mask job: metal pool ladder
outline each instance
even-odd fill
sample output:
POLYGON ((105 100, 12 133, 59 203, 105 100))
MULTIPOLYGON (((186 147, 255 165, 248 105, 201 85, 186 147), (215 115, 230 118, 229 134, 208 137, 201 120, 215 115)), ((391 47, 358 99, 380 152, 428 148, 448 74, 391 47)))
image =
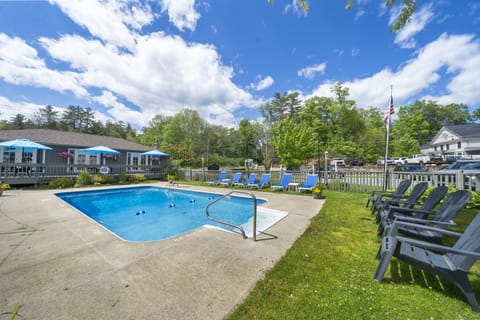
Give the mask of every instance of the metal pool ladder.
POLYGON ((248 238, 243 228, 239 226, 220 220, 214 218, 210 216, 209 211, 210 207, 226 198, 235 193, 239 193, 249 195, 253 200, 253 207, 254 211, 253 216, 253 240, 256 241, 257 218, 257 201, 256 197, 253 192, 245 191, 234 190, 224 195, 207 205, 206 210, 206 215, 209 220, 235 228, 239 230, 241 234, 244 239, 248 238))

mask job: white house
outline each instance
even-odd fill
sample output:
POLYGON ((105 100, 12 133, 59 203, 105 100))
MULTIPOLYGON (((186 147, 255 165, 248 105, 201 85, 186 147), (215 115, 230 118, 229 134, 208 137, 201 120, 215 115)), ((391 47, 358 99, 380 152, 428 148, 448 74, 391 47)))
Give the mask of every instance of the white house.
POLYGON ((480 158, 480 124, 465 124, 463 125, 455 125, 442 127, 429 144, 422 146, 421 150, 423 154, 432 154, 444 156, 457 155, 467 158, 480 158))

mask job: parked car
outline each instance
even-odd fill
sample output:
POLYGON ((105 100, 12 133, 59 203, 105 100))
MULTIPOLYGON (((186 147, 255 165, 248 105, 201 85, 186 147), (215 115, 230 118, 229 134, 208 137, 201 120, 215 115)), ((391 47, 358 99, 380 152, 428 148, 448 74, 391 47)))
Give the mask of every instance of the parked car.
POLYGON ((422 166, 418 165, 399 164, 394 167, 394 171, 401 172, 427 172, 429 171, 422 166))
POLYGON ((396 164, 404 164, 407 162, 405 162, 407 158, 405 157, 395 157, 393 158, 392 159, 393 163, 396 164))
POLYGON ((365 163, 363 159, 358 157, 356 158, 351 158, 347 159, 346 163, 351 166, 363 166, 365 163))
MULTIPOLYGON (((381 159, 377 160, 377 166, 383 166, 384 164, 384 158, 379 158, 381 159)), ((387 165, 393 165, 395 164, 392 158, 387 158, 387 165)))
POLYGON ((333 166, 337 165, 338 166, 345 166, 345 162, 343 158, 341 157, 334 157, 331 161, 331 165, 333 166))
POLYGON ((458 173, 462 171, 465 177, 465 187, 469 187, 471 185, 472 190, 477 190, 477 184, 480 179, 480 160, 458 160, 447 167, 436 172, 440 175, 453 175, 458 173), (470 182, 471 178, 471 183, 470 182))

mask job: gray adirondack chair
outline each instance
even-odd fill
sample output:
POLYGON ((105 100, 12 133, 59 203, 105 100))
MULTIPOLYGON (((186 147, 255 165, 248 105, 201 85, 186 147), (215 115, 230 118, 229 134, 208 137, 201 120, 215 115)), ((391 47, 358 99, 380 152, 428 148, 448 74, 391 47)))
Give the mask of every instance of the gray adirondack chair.
POLYGON ((376 222, 379 223, 382 216, 388 212, 390 207, 395 206, 397 207, 400 206, 403 208, 413 208, 417 204, 419 204, 418 200, 428 187, 428 182, 420 182, 415 185, 412 190, 408 196, 405 200, 396 201, 396 205, 392 204, 392 200, 386 200, 378 209, 376 218, 376 222))
POLYGON ((433 210, 444 197, 448 191, 448 186, 438 186, 432 190, 423 203, 419 208, 412 207, 410 208, 403 206, 404 207, 390 206, 384 210, 379 212, 381 215, 377 232, 377 235, 381 236, 386 226, 391 223, 395 216, 408 216, 413 217, 419 219, 426 219, 433 210))
POLYGON ((389 224, 385 224, 385 235, 388 236, 399 233, 423 240, 439 244, 442 244, 442 233, 423 229, 422 225, 427 225, 435 227, 439 229, 445 229, 450 226, 454 226, 456 224, 452 221, 467 204, 471 197, 471 192, 468 190, 459 190, 448 195, 443 203, 437 212, 431 211, 430 212, 422 211, 423 214, 429 214, 423 219, 419 219, 415 217, 399 216, 394 216, 394 220, 389 224), (408 222, 411 224, 403 225, 398 222, 408 222), (434 217, 431 219, 426 219, 430 216, 434 217))
POLYGON ((372 205, 370 209, 372 214, 382 205, 384 201, 388 199, 391 200, 391 203, 394 204, 400 200, 405 197, 404 195, 411 183, 411 179, 406 179, 401 181, 394 193, 380 192, 375 190, 371 191, 371 193, 367 201, 366 207, 368 207, 369 202, 372 202, 372 205))
MULTIPOLYGON (((447 235, 458 237, 457 241, 453 247, 449 247, 429 242, 402 237, 394 234, 383 238, 380 248, 380 261, 375 273, 374 278, 378 283, 382 281, 392 256, 413 266, 434 274, 451 282, 459 288, 466 298, 473 311, 479 312, 479 308, 476 297, 468 278, 468 272, 477 259, 480 259, 480 213, 476 216, 462 234, 439 228, 428 226, 421 226, 426 231, 430 231, 447 235)), ((405 222, 399 222, 405 225, 409 225, 411 223, 405 222)))

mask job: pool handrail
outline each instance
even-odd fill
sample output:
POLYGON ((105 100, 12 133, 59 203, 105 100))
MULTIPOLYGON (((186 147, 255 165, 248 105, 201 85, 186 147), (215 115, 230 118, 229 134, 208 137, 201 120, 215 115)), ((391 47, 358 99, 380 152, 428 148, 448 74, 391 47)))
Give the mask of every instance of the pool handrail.
POLYGON ((253 240, 256 241, 257 218, 257 201, 256 197, 253 192, 247 191, 234 190, 224 195, 207 205, 206 209, 206 213, 207 219, 214 221, 221 224, 227 225, 236 229, 240 230, 241 234, 244 239, 248 238, 244 230, 241 226, 239 226, 220 220, 214 218, 210 216, 209 212, 209 208, 216 203, 217 203, 222 200, 235 193, 238 193, 250 195, 254 202, 253 225, 253 240))

